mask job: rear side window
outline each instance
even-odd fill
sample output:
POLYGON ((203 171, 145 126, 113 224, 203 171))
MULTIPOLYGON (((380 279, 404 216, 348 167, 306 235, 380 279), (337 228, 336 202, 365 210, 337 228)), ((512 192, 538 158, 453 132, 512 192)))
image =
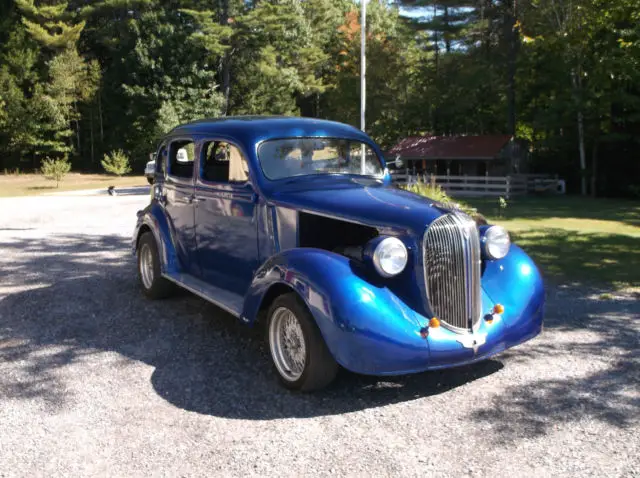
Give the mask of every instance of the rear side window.
POLYGON ((202 149, 203 158, 201 175, 202 179, 208 182, 223 183, 230 183, 247 182, 249 170, 246 159, 240 150, 232 144, 220 141, 212 141, 205 143, 202 149))
POLYGON ((191 140, 178 140, 171 143, 169 151, 169 175, 182 178, 192 178, 193 174, 195 154, 195 143, 191 140))

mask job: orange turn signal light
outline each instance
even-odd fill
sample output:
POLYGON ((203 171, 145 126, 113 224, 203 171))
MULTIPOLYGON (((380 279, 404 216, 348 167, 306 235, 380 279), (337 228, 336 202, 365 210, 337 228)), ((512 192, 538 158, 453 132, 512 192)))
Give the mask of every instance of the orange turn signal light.
POLYGON ((504 313, 504 306, 501 304, 495 304, 495 306, 493 308, 493 312, 496 314, 500 314, 504 313))
POLYGON ((434 317, 430 319, 429 323, 429 327, 432 328, 436 328, 440 326, 440 320, 436 317, 434 317))

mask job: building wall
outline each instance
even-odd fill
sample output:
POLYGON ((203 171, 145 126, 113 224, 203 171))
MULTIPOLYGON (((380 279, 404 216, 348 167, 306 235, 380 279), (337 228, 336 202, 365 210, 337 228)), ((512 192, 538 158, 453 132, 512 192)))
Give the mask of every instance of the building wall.
POLYGON ((506 160, 496 159, 493 160, 408 160, 405 167, 409 168, 411 173, 420 174, 448 175, 457 176, 483 176, 487 174, 490 176, 503 176, 507 174, 509 169, 506 160))

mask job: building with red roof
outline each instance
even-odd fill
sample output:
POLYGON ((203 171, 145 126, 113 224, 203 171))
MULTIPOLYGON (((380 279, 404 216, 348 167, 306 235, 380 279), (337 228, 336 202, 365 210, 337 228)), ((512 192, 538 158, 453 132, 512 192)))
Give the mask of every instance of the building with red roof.
POLYGON ((401 159, 403 163, 402 167, 421 174, 483 176, 487 174, 491 176, 502 176, 527 172, 526 151, 521 142, 517 141, 510 135, 454 136, 424 136, 407 137, 388 150, 386 156, 388 160, 401 159))

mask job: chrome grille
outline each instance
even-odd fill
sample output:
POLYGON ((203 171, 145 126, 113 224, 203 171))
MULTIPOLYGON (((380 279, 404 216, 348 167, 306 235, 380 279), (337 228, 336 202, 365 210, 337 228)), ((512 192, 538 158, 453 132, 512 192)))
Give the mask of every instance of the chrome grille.
POLYGON ((457 331, 467 331, 477 325, 481 315, 480 279, 481 267, 479 234, 475 222, 468 216, 462 213, 449 213, 438 218, 429 225, 423 239, 425 281, 427 297, 431 310, 444 324, 457 331))

